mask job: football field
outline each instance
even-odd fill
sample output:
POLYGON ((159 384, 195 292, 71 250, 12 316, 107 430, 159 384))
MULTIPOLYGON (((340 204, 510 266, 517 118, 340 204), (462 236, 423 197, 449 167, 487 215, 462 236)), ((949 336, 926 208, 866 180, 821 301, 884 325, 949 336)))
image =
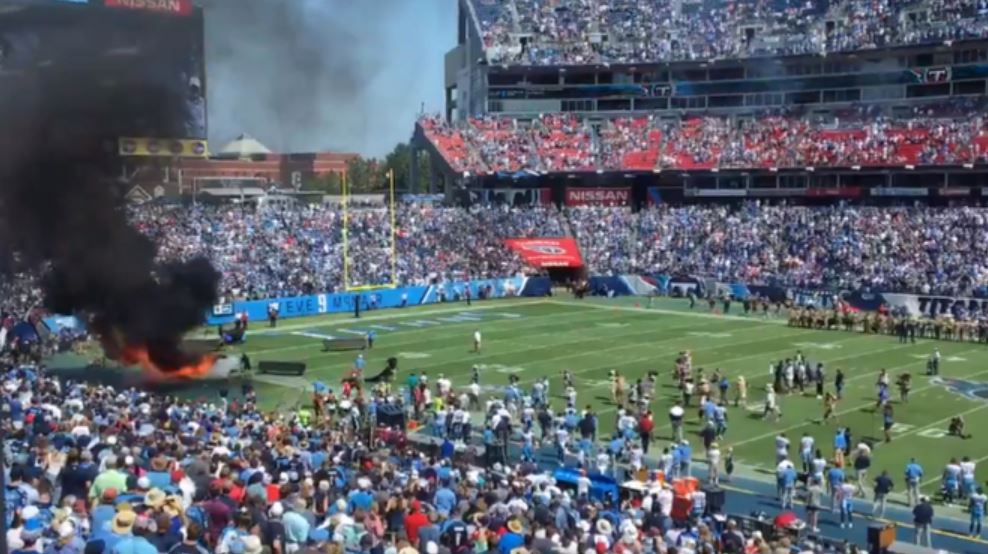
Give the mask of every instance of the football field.
MULTIPOLYGON (((810 433, 829 458, 836 428, 849 425, 855 443, 863 439, 876 442, 871 475, 887 468, 902 490, 902 470, 912 456, 926 469, 924 489, 932 493, 938 489, 941 470, 951 456, 988 461, 988 347, 982 344, 924 340, 900 345, 895 337, 788 327, 783 319, 711 313, 699 304, 691 312, 685 300, 657 300, 651 309, 636 298, 574 300, 568 297, 556 299, 509 299, 466 304, 436 304, 423 307, 366 312, 360 320, 344 316, 282 320, 274 330, 261 323, 252 324, 247 343, 241 347, 256 364, 262 360, 306 362, 308 369, 303 378, 254 374, 257 388, 266 409, 292 410, 310 402, 310 383, 318 380, 336 388, 356 356, 357 352, 322 352, 322 338, 359 336, 373 329, 378 334, 374 349, 366 352, 368 375, 380 370, 389 356, 399 358, 397 385, 403 385, 410 372, 426 372, 432 382, 442 373, 457 386, 468 385, 473 364, 481 367, 481 385, 487 394, 501 395, 510 375, 517 375, 525 389, 539 377, 549 376, 553 408, 558 412, 565 406, 561 374, 566 369, 576 376, 579 406, 592 405, 599 415, 601 436, 609 436, 617 409, 610 400, 609 370, 618 369, 631 383, 653 370, 661 375, 653 405, 659 447, 670 439, 667 411, 680 395, 671 375, 678 352, 692 350, 695 367, 703 367, 707 376, 716 368, 732 378, 743 374, 748 382, 748 408, 730 406, 727 436, 720 442, 722 451, 732 446, 738 465, 752 472, 773 472, 775 436, 784 431, 792 442, 794 456, 802 433, 810 433), (778 423, 761 418, 765 388, 772 380, 768 365, 795 354, 800 349, 812 364, 825 363, 828 390, 833 390, 833 376, 839 367, 848 376, 843 400, 837 405, 837 419, 821 425, 822 403, 814 395, 779 395, 783 414, 778 423), (914 375, 910 402, 899 405, 894 385, 895 423, 892 442, 883 444, 881 414, 874 412, 877 375, 885 367, 893 380, 904 372, 914 375), (946 434, 949 419, 962 414, 973 437, 965 440, 946 434), (941 375, 938 380, 925 376, 926 361, 936 346, 942 352, 941 375), (476 328, 483 333, 483 351, 472 353, 472 334, 476 328)), ((703 457, 696 409, 687 410, 687 430, 699 456, 703 457)), ((987 462, 979 468, 979 482, 988 479, 987 462)))

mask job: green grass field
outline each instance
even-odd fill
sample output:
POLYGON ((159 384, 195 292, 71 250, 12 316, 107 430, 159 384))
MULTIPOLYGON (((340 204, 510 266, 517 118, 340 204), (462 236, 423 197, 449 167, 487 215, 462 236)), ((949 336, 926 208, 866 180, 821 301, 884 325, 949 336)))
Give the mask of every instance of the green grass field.
MULTIPOLYGON (((261 360, 302 361, 309 365, 304 378, 256 376, 257 386, 266 408, 288 410, 309 401, 309 382, 321 380, 335 387, 357 353, 324 353, 319 335, 343 337, 373 328, 379 332, 375 348, 367 353, 367 372, 377 372, 391 355, 400 358, 398 384, 412 371, 427 372, 431 379, 444 372, 457 385, 467 385, 473 364, 482 364, 481 384, 496 394, 513 373, 526 385, 543 376, 550 376, 554 407, 563 408, 561 374, 565 368, 576 374, 580 405, 592 404, 599 413, 603 432, 612 429, 616 407, 610 403, 607 371, 616 367, 631 381, 657 369, 661 386, 651 408, 657 415, 657 436, 668 439, 667 411, 678 394, 670 375, 677 352, 688 349, 694 353, 694 366, 747 377, 751 409, 761 408, 770 363, 802 351, 812 363, 825 362, 830 391, 835 370, 841 367, 848 376, 844 399, 839 405, 837 422, 817 424, 823 405, 814 397, 785 396, 780 400, 784 415, 778 423, 764 422, 756 412, 732 407, 726 443, 734 448, 737 463, 755 471, 774 468, 774 436, 785 431, 796 449, 801 433, 810 432, 828 456, 837 425, 852 427, 855 443, 862 437, 881 437, 881 417, 873 412, 876 375, 885 367, 893 376, 909 371, 914 377, 912 397, 907 405, 897 405, 894 441, 876 447, 872 474, 887 468, 900 483, 905 462, 914 455, 927 472, 924 488, 931 492, 938 488, 940 472, 950 455, 988 461, 988 400, 954 391, 923 376, 927 357, 937 345, 942 353, 941 377, 958 379, 960 388, 976 389, 982 382, 988 390, 988 347, 976 344, 920 340, 915 344, 899 345, 894 337, 791 328, 781 320, 708 313, 704 307, 689 311, 685 301, 659 300, 654 308, 637 307, 638 298, 574 300, 567 298, 555 300, 523 299, 424 307, 366 313, 360 321, 344 316, 283 320, 276 330, 255 323, 244 349, 256 363, 261 360), (962 413, 975 437, 965 440, 945 436, 947 421, 962 413), (472 353, 471 336, 476 327, 484 333, 483 353, 472 353)), ((987 464, 979 469, 979 481, 988 479, 987 464)), ((689 432, 696 433, 698 421, 690 416, 689 432)))

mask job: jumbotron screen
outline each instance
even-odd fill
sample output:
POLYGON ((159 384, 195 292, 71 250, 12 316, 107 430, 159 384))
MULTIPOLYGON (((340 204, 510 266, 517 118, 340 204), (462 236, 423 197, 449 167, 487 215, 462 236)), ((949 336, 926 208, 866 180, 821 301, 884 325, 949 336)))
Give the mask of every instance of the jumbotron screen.
POLYGON ((4 119, 8 111, 38 108, 55 117, 58 126, 76 132, 89 126, 111 132, 118 137, 142 137, 168 139, 205 139, 207 132, 206 100, 202 10, 192 8, 191 0, 13 0, 0 5, 0 119, 4 119))

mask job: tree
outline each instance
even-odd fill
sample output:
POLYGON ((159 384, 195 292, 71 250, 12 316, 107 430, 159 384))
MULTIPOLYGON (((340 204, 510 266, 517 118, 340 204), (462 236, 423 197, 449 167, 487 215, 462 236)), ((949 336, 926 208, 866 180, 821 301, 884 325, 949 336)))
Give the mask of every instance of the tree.
POLYGON ((380 170, 383 166, 375 159, 368 159, 361 157, 357 157, 348 161, 347 186, 350 193, 354 194, 367 193, 381 190, 386 187, 384 177, 384 173, 380 170))
POLYGON ((342 173, 336 172, 331 172, 323 176, 328 194, 339 195, 342 191, 342 173))
POLYGON ((317 191, 326 194, 331 194, 336 195, 341 194, 341 190, 342 174, 338 172, 330 172, 320 175, 314 175, 303 180, 301 189, 304 191, 317 191))
POLYGON ((428 189, 429 161, 428 154, 423 151, 419 152, 418 161, 418 178, 416 183, 410 183, 410 165, 412 161, 412 149, 408 143, 399 143, 392 152, 386 156, 383 165, 385 178, 388 171, 394 171, 396 189, 401 191, 420 192, 428 189))

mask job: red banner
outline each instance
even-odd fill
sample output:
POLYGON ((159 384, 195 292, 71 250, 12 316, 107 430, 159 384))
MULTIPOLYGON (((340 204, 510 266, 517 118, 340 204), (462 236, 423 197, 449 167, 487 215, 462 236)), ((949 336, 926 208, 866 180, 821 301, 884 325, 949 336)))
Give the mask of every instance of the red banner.
POLYGON ((530 265, 537 268, 583 267, 583 263, 579 248, 574 238, 518 238, 516 239, 506 239, 505 244, 523 258, 530 265))
POLYGON ((631 189, 626 187, 612 188, 597 187, 595 188, 566 188, 565 204, 568 206, 627 206, 631 204, 631 189))
POLYGON ((105 0, 105 6, 111 8, 119 8, 151 11, 179 15, 188 15, 192 13, 193 9, 192 0, 105 0))

